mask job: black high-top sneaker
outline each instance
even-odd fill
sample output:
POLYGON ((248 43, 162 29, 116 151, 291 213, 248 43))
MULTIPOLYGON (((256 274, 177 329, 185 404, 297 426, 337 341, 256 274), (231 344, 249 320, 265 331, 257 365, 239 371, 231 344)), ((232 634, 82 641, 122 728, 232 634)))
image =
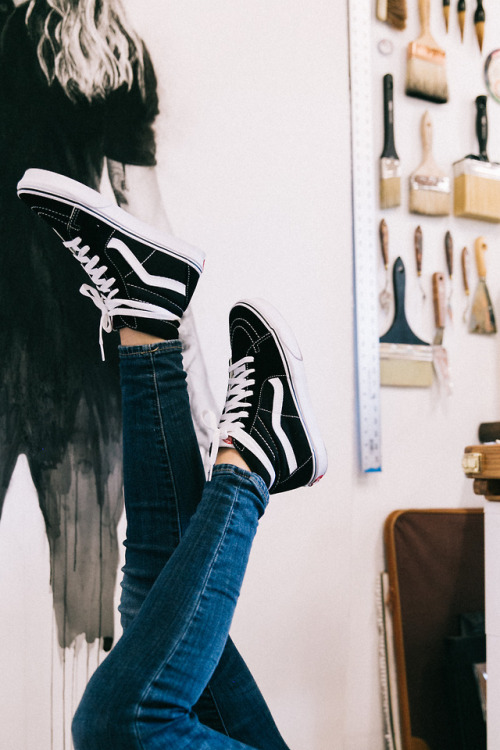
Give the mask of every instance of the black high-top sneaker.
POLYGON ((46 170, 28 169, 17 186, 18 195, 30 208, 49 224, 78 261, 94 285, 82 284, 80 292, 89 297, 101 311, 101 322, 99 335, 102 353, 102 332, 127 327, 165 339, 177 338, 179 322, 193 294, 203 268, 204 260, 203 252, 172 236, 156 230, 115 205, 103 195, 80 183, 64 176, 46 170))
POLYGON ((273 494, 312 484, 323 476, 327 468, 327 455, 310 403, 301 352, 292 331, 276 309, 262 299, 238 302, 230 312, 231 361, 229 369, 229 382, 226 402, 219 427, 219 446, 232 446, 237 449, 251 469, 262 476, 273 494))

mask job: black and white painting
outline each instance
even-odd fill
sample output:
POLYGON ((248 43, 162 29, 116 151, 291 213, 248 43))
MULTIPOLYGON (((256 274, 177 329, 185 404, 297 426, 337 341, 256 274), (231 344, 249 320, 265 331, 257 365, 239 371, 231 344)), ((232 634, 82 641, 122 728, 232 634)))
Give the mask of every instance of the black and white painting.
MULTIPOLYGON (((331 388, 334 348, 324 345, 324 333, 336 324, 330 305, 333 270, 332 236, 348 247, 351 229, 337 220, 350 214, 347 134, 332 134, 334 121, 348 122, 347 83, 343 75, 335 101, 326 96, 335 86, 339 38, 344 45, 344 28, 335 29, 335 11, 329 1, 268 0, 182 0, 0 0, 0 675, 0 746, 14 750, 71 750, 70 721, 88 678, 121 634, 118 611, 124 530, 120 406, 116 334, 105 334, 105 362, 99 348, 99 311, 77 291, 88 278, 50 229, 17 198, 15 186, 27 168, 37 167, 63 173, 109 195, 127 211, 205 250, 207 263, 192 306, 206 365, 188 349, 184 356, 194 375, 211 388, 215 409, 222 407, 227 381, 227 314, 235 300, 260 295, 283 311, 319 376, 314 398, 320 412, 330 404, 331 388), (118 69, 108 58, 104 75, 96 73, 103 27, 120 53, 118 69), (69 51, 79 74, 64 67, 59 44, 69 51), (344 189, 334 195, 336 179, 344 189)), ((290 745, 322 749, 331 738, 330 704, 337 684, 330 672, 331 612, 338 610, 334 582, 325 587, 325 577, 342 576, 325 516, 330 517, 331 499, 327 483, 316 491, 312 514, 309 497, 276 502, 262 525, 234 622, 234 632, 290 745)), ((350 269, 346 263, 340 298, 349 310, 350 269)), ((326 420, 327 428, 341 432, 351 413, 326 420)))

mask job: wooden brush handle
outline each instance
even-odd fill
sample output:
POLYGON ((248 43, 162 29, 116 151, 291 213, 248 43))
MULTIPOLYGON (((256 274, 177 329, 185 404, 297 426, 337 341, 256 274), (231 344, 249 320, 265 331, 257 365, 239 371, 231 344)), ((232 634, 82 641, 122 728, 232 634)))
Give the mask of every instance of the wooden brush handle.
POLYGON ((429 111, 425 111, 421 123, 421 131, 423 154, 424 159, 422 160, 425 162, 432 159, 432 124, 430 116, 428 112, 429 111))
POLYGON ((453 240, 450 231, 447 231, 445 237, 445 248, 446 260, 449 277, 451 280, 453 277, 453 240))
POLYGON ((445 282, 444 274, 440 272, 436 272, 432 276, 433 301, 434 309, 434 315, 436 328, 444 328, 445 324, 446 313, 445 282))
POLYGON ((487 245, 484 237, 478 237, 475 242, 475 254, 478 276, 482 279, 486 279, 486 267, 485 263, 484 254, 487 249, 487 245))
POLYGON ((470 292, 469 283, 469 273, 470 269, 469 258, 469 254, 466 246, 462 249, 461 259, 462 271, 464 290, 466 295, 468 296, 470 292))
POLYGON ((415 245, 415 252, 417 272, 418 277, 420 277, 422 272, 423 246, 423 239, 422 230, 420 226, 418 226, 415 231, 414 243, 415 245))
POLYGON ((385 219, 382 219, 379 226, 379 233, 381 246, 381 250, 385 269, 387 270, 389 262, 388 253, 388 228, 385 219))
POLYGON ((421 36, 430 35, 430 0, 419 0, 419 12, 421 27, 421 36))

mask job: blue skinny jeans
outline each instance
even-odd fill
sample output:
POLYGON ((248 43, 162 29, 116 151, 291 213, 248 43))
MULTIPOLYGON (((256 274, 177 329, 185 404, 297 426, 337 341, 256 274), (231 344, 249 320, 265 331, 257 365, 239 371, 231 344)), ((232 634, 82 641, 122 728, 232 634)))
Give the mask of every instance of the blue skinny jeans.
POLYGON ((127 518, 126 552, 120 609, 124 633, 90 680, 74 718, 72 727, 75 750, 165 750, 169 748, 288 750, 256 684, 228 634, 258 521, 268 502, 268 491, 261 477, 230 465, 215 466, 212 481, 207 484, 191 417, 180 342, 170 341, 147 346, 119 347, 122 391, 125 505, 127 518))

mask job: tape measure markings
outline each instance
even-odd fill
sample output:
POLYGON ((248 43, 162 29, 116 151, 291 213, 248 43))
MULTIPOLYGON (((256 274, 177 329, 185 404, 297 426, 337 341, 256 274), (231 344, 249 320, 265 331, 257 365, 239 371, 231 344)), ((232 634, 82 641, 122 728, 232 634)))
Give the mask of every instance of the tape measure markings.
POLYGON ((375 222, 375 183, 373 169, 373 137, 371 87, 371 20, 372 10, 370 0, 349 0, 349 55, 351 110, 352 177, 355 312, 355 330, 358 436, 361 469, 365 472, 381 471, 380 419, 380 380, 378 318, 375 259, 376 255, 374 230, 375 222))

